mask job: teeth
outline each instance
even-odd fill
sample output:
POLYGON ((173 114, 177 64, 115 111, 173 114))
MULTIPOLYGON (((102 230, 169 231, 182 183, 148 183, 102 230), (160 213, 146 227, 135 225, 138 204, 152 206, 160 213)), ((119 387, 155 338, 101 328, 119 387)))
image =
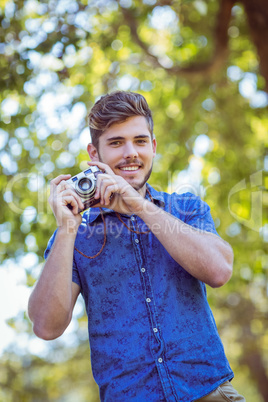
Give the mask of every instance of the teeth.
POLYGON ((139 169, 139 167, 135 166, 136 167, 132 166, 134 167, 122 167, 119 169, 126 171, 135 171, 139 169))

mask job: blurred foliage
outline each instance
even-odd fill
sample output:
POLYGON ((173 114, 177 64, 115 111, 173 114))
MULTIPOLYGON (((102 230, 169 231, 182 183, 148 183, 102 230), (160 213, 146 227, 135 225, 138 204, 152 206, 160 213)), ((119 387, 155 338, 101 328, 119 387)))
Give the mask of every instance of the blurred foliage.
MULTIPOLYGON (((228 50, 217 65, 212 61, 217 48, 216 26, 221 3, 217 0, 176 1, 136 0, 98 0, 75 2, 70 0, 22 1, 1 0, 0 5, 0 63, 1 79, 0 103, 1 211, 0 256, 2 262, 11 260, 27 272, 27 286, 32 286, 38 276, 47 242, 55 227, 55 222, 47 203, 49 180, 64 172, 74 174, 87 167, 86 145, 90 140, 86 116, 89 109, 100 95, 116 89, 137 91, 145 96, 153 112, 158 150, 150 183, 158 189, 180 192, 189 189, 199 195, 209 203, 219 234, 233 246, 235 255, 234 273, 230 282, 221 289, 208 289, 208 296, 231 364, 236 374, 234 384, 250 401, 259 402, 265 401, 268 370, 267 270, 268 266, 267 241, 268 171, 267 101, 265 78, 259 74, 259 60, 250 35, 242 3, 233 4, 227 30, 228 50)), ((87 342, 82 339, 74 349, 51 342, 51 350, 44 359, 11 346, 2 357, 0 365, 1 401, 97 401, 97 390, 89 373, 89 354, 87 342), (55 353, 61 357, 50 360, 55 353)), ((33 338, 30 325, 25 315, 22 320, 26 327, 21 332, 19 323, 22 318, 16 317, 10 324, 19 334, 28 333, 30 343, 33 338)))

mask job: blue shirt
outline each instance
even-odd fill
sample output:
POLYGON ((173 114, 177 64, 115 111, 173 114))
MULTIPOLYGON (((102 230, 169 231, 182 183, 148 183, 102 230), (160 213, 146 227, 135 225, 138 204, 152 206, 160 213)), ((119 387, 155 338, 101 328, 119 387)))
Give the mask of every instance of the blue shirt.
MULTIPOLYGON (((86 305, 93 375, 100 389, 100 400, 110 402, 124 402, 128 400, 139 402, 151 402, 172 401, 189 402, 198 399, 210 393, 222 383, 232 378, 233 374, 225 355, 223 346, 218 334, 213 315, 207 301, 205 284, 187 273, 168 253, 152 232, 141 234, 132 232, 123 225, 113 211, 104 208, 107 238, 106 244, 100 255, 94 259, 87 259, 78 252, 74 250, 73 269, 73 281, 79 285, 86 305)), ((198 197, 190 193, 180 195, 158 192, 147 184, 152 197, 157 205, 189 225, 216 234, 209 207, 198 197)), ((83 213, 83 220, 78 232, 75 244, 78 250, 89 256, 93 256, 101 249, 104 239, 104 225, 98 208, 93 208, 83 213)), ((148 226, 137 216, 121 215, 121 219, 128 227, 137 232, 148 231, 148 226)), ((55 238, 55 232, 49 242, 45 255, 46 258, 55 238)), ((168 229, 175 232, 175 226, 168 229)))

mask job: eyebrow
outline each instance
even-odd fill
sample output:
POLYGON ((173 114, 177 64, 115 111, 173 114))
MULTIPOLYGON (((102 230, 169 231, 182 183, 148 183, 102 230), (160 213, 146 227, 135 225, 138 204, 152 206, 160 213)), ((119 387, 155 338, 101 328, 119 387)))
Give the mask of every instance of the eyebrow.
MULTIPOLYGON (((117 136, 113 137, 107 138, 106 142, 108 142, 120 140, 124 140, 126 138, 122 136, 117 136)), ((141 135, 137 135, 133 138, 135 139, 144 138, 150 138, 150 135, 146 134, 139 134, 141 135)))

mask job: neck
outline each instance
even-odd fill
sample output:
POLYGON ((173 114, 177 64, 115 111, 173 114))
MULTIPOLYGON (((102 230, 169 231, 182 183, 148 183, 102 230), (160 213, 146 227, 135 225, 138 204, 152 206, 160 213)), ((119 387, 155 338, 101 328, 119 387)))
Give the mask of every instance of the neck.
POLYGON ((144 198, 145 198, 146 194, 146 184, 141 188, 136 191, 144 198))

